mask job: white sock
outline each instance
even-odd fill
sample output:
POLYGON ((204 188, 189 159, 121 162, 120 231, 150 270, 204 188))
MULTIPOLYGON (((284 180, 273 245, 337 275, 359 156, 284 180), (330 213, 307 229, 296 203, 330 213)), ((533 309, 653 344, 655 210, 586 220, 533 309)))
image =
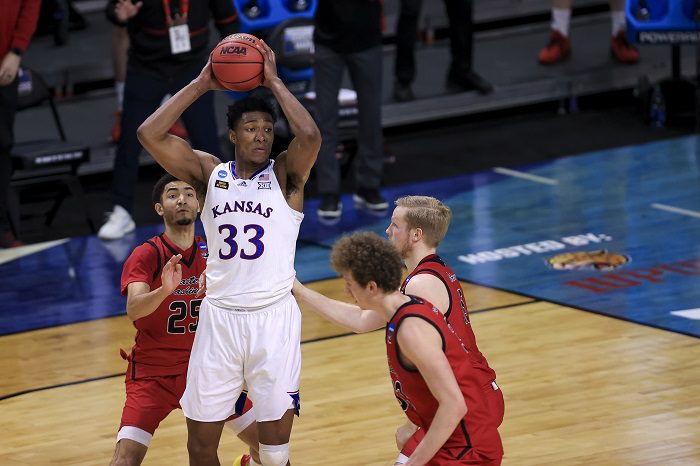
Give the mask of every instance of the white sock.
POLYGON ((624 10, 620 11, 611 11, 612 35, 613 37, 617 35, 620 31, 626 31, 626 14, 624 10))
POLYGON ((122 111, 124 96, 124 94, 125 82, 121 81, 115 81, 115 90, 117 102, 117 109, 118 111, 122 111))
POLYGON ((569 30, 571 14, 571 9, 566 9, 552 8, 552 16, 551 29, 559 32, 566 37, 570 36, 569 35, 569 30))

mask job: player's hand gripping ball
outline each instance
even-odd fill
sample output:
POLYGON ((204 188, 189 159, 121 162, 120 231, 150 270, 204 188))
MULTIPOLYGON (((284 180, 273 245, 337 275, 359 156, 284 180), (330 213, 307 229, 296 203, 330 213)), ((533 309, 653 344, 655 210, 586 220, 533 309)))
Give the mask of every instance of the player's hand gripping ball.
POLYGON ((264 77, 264 59, 261 53, 255 46, 259 40, 253 35, 242 33, 236 33, 226 37, 220 41, 212 52, 211 57, 212 72, 217 80, 227 89, 240 92, 249 91, 262 84, 264 77))

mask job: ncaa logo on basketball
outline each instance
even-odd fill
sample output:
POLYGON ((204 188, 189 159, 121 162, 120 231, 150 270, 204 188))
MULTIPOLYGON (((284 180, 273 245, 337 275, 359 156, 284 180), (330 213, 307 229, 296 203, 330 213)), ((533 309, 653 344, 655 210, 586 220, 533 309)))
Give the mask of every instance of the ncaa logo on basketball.
POLYGON ((626 255, 601 249, 602 250, 582 251, 558 254, 547 259, 548 266, 556 270, 591 270, 608 271, 616 269, 630 262, 630 257, 626 255))
POLYGON ((222 46, 220 49, 220 55, 234 54, 241 55, 247 55, 247 47, 243 46, 222 46))

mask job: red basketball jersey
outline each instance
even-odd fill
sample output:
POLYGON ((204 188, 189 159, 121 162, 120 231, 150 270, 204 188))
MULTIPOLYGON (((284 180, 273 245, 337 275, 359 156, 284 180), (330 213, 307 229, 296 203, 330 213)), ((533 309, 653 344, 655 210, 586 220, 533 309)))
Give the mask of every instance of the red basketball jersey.
POLYGON ((131 378, 182 374, 186 372, 197 324, 199 309, 202 299, 195 297, 198 287, 198 278, 206 267, 207 248, 203 238, 196 236, 191 247, 183 251, 167 238, 164 233, 146 241, 134 250, 124 265, 121 281, 121 292, 126 295, 128 284, 135 282, 146 282, 152 291, 161 286, 161 270, 173 255, 181 254, 182 276, 181 282, 172 294, 168 296, 152 314, 138 319, 132 323, 137 330, 135 342, 129 357, 131 378))
POLYGON ((431 254, 422 259, 414 270, 407 277, 401 287, 400 291, 405 294, 405 288, 413 276, 420 274, 429 273, 442 281, 448 291, 449 299, 449 306, 444 315, 468 350, 480 364, 480 369, 483 373, 484 381, 492 381, 496 379, 496 373, 488 364, 487 360, 479 350, 471 324, 463 290, 455 272, 437 255, 431 254))
POLYGON ((448 360, 463 395, 468 411, 455 430, 441 449, 448 456, 455 459, 457 465, 467 454, 497 462, 502 457, 503 451, 497 427, 493 422, 483 388, 483 379, 480 362, 465 346, 438 309, 420 298, 410 296, 411 301, 401 306, 389 322, 386 329, 386 344, 390 375, 393 383, 394 394, 411 422, 427 431, 431 424, 439 405, 419 371, 403 364, 399 356, 399 346, 397 337, 402 323, 406 318, 420 318, 428 322, 440 333, 443 343, 443 351, 448 360))

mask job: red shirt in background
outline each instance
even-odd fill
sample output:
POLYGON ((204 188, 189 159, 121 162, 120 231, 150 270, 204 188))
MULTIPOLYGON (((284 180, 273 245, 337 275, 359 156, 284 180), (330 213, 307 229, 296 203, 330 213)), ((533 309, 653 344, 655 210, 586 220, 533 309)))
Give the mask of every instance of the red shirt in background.
POLYGON ((11 48, 18 48, 24 52, 28 47, 31 39, 36 29, 40 8, 41 0, 3 0, 0 4, 0 61, 11 48))

